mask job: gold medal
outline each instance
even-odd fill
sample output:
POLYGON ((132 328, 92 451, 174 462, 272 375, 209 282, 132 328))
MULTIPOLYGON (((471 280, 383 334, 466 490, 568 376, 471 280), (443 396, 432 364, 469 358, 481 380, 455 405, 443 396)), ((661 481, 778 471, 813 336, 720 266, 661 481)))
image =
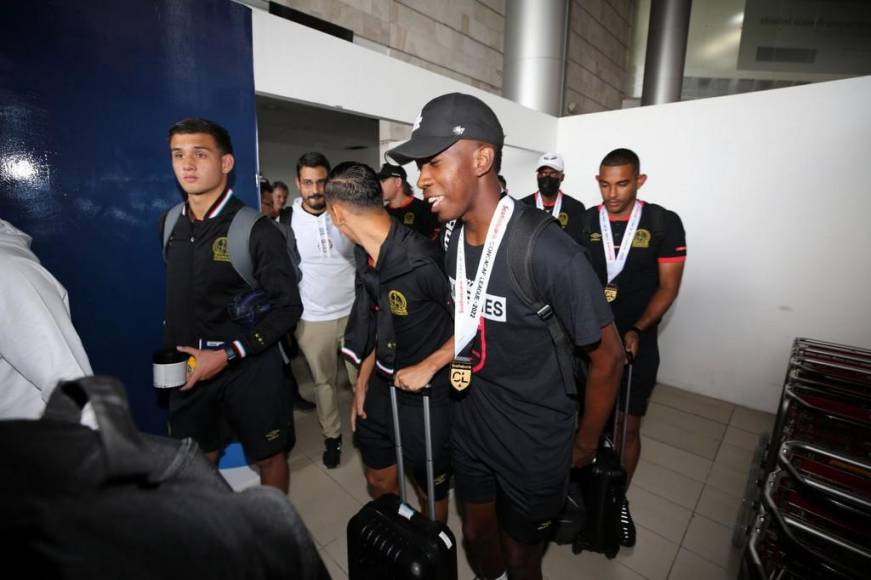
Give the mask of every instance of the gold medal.
POLYGON ((451 363, 450 376, 450 381, 453 388, 458 391, 462 391, 469 387, 472 379, 472 368, 471 359, 464 357, 458 357, 451 363))
POLYGON ((618 290, 617 286, 612 284, 608 284, 604 289, 605 298, 608 303, 612 302, 616 299, 618 294, 618 290))

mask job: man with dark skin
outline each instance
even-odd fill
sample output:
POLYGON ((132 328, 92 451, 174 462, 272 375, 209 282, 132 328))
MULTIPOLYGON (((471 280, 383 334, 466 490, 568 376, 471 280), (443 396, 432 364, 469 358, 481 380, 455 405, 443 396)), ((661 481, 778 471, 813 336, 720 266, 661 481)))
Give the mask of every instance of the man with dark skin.
MULTIPOLYGON (((626 421, 626 439, 623 460, 630 482, 639 461, 641 449, 640 424, 656 381, 659 359, 656 327, 677 297, 686 260, 686 245, 684 228, 678 215, 660 206, 638 200, 637 194, 648 178, 640 172, 640 163, 636 154, 629 149, 616 149, 603 158, 596 180, 604 203, 587 211, 584 244, 590 253, 593 266, 603 285, 626 349, 634 359, 633 378, 627 418, 621 411, 619 422, 626 421), (610 244, 613 249, 609 257, 607 248, 610 244), (630 244, 622 244, 630 238, 630 244)), ((621 543, 627 547, 635 544, 635 528, 629 513, 628 502, 624 502, 621 512, 621 543)))
POLYGON ((454 405, 452 448, 457 496, 463 503, 463 535, 470 564, 479 578, 541 579, 541 559, 551 523, 563 507, 570 465, 583 466, 593 461, 602 431, 610 417, 624 361, 623 348, 587 258, 579 246, 566 243, 556 223, 544 229, 533 248, 534 280, 575 343, 586 349, 590 360, 581 425, 575 433, 576 403, 566 394, 555 353, 544 323, 516 296, 509 280, 505 245, 500 243, 514 211, 528 211, 503 194, 498 179, 504 134, 492 109, 475 97, 456 93, 436 98, 424 107, 409 141, 387 154, 399 163, 415 160, 420 170, 418 185, 441 222, 456 221, 447 244, 446 269, 453 281, 455 312, 455 359, 452 365, 452 386, 461 391, 454 405), (477 268, 474 280, 466 276, 477 268), (575 296, 569 305, 565 295, 575 296))

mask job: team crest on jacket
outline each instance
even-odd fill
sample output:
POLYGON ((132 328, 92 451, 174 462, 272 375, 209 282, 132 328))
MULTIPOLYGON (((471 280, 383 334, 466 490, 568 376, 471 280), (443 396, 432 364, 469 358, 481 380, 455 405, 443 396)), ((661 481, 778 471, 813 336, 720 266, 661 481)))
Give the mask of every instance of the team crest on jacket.
POLYGON ((406 212, 403 217, 403 223, 406 225, 412 225, 414 222, 415 216, 413 212, 406 212))
POLYGON ((405 297, 399 290, 391 290, 388 294, 388 300, 391 314, 398 316, 408 316, 408 305, 405 297))
POLYGON ((212 245, 213 259, 214 261, 229 262, 231 261, 228 249, 228 241, 227 237, 217 237, 212 245))
POLYGON ((569 215, 565 212, 560 212, 558 216, 558 219, 560 224, 564 229, 567 225, 569 220, 569 215))
POLYGON ((647 229, 638 229, 633 240, 632 245, 633 248, 648 248, 650 244, 651 234, 647 229))

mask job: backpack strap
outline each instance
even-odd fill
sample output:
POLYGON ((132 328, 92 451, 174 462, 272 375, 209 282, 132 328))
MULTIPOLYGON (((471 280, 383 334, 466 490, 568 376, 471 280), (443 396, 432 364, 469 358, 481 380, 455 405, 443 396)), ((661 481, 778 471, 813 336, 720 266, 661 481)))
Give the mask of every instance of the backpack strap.
POLYGON ((183 202, 174 206, 167 211, 164 218, 162 232, 163 246, 162 244, 164 261, 168 260, 167 259, 168 243, 175 226, 180 216, 185 204, 183 202))
POLYGON ((130 415, 126 391, 119 380, 108 376, 90 376, 74 380, 60 382, 51 394, 47 404, 43 419, 78 423, 85 403, 90 402, 99 428, 97 432, 101 445, 106 480, 143 479, 150 475, 154 467, 149 460, 150 456, 145 451, 144 443, 130 415))
POLYGON ((649 212, 650 221, 653 232, 652 232, 655 238, 661 240, 665 237, 665 208, 655 204, 645 204, 645 211, 649 212))
POLYGON ((533 250, 538 238, 543 230, 552 223, 559 224, 553 217, 545 213, 536 211, 521 211, 514 225, 508 232, 508 270, 514 290, 525 304, 533 310, 545 324, 553 342, 566 392, 572 395, 577 394, 577 381, 574 356, 574 347, 570 338, 550 305, 545 302, 536 286, 533 274, 533 250))
POLYGON ((228 233, 228 250, 231 263, 238 274, 250 287, 257 289, 259 285, 254 277, 254 266, 250 250, 250 235, 255 223, 265 216, 252 208, 244 206, 233 216, 228 233))
POLYGON ((288 252, 297 282, 298 283, 302 280, 301 261, 301 256, 298 249, 296 236, 292 226, 293 207, 289 206, 286 215, 285 232, 288 252))
MULTIPOLYGON (((254 225, 257 221, 265 216, 252 208, 246 206, 239 209, 232 219, 228 235, 228 248, 231 264, 242 279, 253 288, 258 288, 259 285, 254 277, 254 266, 250 251, 250 235, 254 225)), ((168 243, 172 232, 180 216, 185 203, 180 203, 167 211, 163 224, 163 250, 164 260, 167 260, 168 243)), ((294 239, 293 248, 297 247, 294 239)))

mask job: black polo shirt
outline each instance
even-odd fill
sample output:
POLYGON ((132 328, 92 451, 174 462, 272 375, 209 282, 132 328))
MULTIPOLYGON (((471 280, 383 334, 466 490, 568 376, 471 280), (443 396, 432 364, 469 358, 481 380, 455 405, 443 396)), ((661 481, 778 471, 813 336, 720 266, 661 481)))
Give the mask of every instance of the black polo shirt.
POLYGON ((273 344, 296 324, 302 312, 302 306, 290 263, 284 238, 278 228, 267 219, 258 220, 250 233, 250 248, 254 264, 254 277, 267 293, 272 308, 253 329, 247 329, 230 319, 228 308, 234 297, 251 289, 230 264, 227 237, 232 218, 244 204, 228 191, 220 197, 206 213, 203 221, 192 220, 189 208, 185 207, 170 235, 166 252, 167 257, 165 347, 184 345, 197 347, 200 340, 232 343, 240 357, 259 353, 273 344))
MULTIPOLYGON (((613 282, 618 288, 617 298, 610 303, 619 329, 624 332, 641 318, 650 300, 659 286, 659 263, 684 262, 686 258, 686 242, 684 229, 679 216, 675 213, 655 204, 645 203, 637 230, 623 270, 613 282)), ((601 283, 606 285, 607 269, 599 219, 599 205, 587 211, 585 218, 587 234, 583 242, 590 254, 595 271, 601 283)), ((615 246, 615 254, 619 251, 628 220, 610 220, 615 246)))
MULTIPOLYGON (((356 297, 346 333, 343 354, 358 366, 376 347, 376 371, 390 378, 395 371, 417 364, 439 349, 453 335, 452 304, 449 286, 441 266, 442 253, 434 242, 392 219, 390 231, 382 246, 375 266, 371 265, 365 250, 358 246, 355 250, 356 270, 356 297)), ((432 377, 432 400, 433 404, 446 403, 449 393, 448 370, 447 366, 432 377)), ((414 393, 400 392, 400 397, 420 402, 420 396, 414 393)))
MULTIPOLYGON (((466 447, 474 457, 488 457, 501 472, 529 475, 532 471, 568 469, 575 425, 576 402, 567 395, 552 341, 545 324, 517 295, 509 278, 506 235, 496 254, 485 300, 479 333, 473 345, 473 375, 471 383, 454 405, 454 444, 466 447)), ((601 329, 613 320, 601 287, 582 247, 569 241, 555 223, 541 233, 533 249, 533 274, 535 283, 575 343, 581 347, 601 340, 601 329)), ((459 222, 454 229, 446 252, 446 267, 453 289, 456 269, 457 244, 461 230, 459 222)), ((481 258, 483 247, 465 244, 467 276, 474 276, 481 258)), ((521 210, 533 211, 518 203, 508 226, 508 233, 521 210)), ((553 472, 541 476, 553 479, 553 472)))
MULTIPOLYGON (((559 222, 563 230, 573 239, 580 244, 582 242, 583 220, 586 209, 583 203, 574 198, 563 193, 561 206, 559 215, 553 215, 559 222)), ((535 197, 539 193, 537 192, 519 200, 530 206, 536 207, 535 197)), ((555 204, 543 199, 544 210, 552 214, 555 204)))
POLYGON ((440 230, 440 226, 436 214, 432 213, 430 205, 426 202, 416 197, 411 196, 401 207, 394 208, 389 206, 385 206, 386 211, 404 225, 419 233, 428 239, 434 240, 438 237, 440 230))

